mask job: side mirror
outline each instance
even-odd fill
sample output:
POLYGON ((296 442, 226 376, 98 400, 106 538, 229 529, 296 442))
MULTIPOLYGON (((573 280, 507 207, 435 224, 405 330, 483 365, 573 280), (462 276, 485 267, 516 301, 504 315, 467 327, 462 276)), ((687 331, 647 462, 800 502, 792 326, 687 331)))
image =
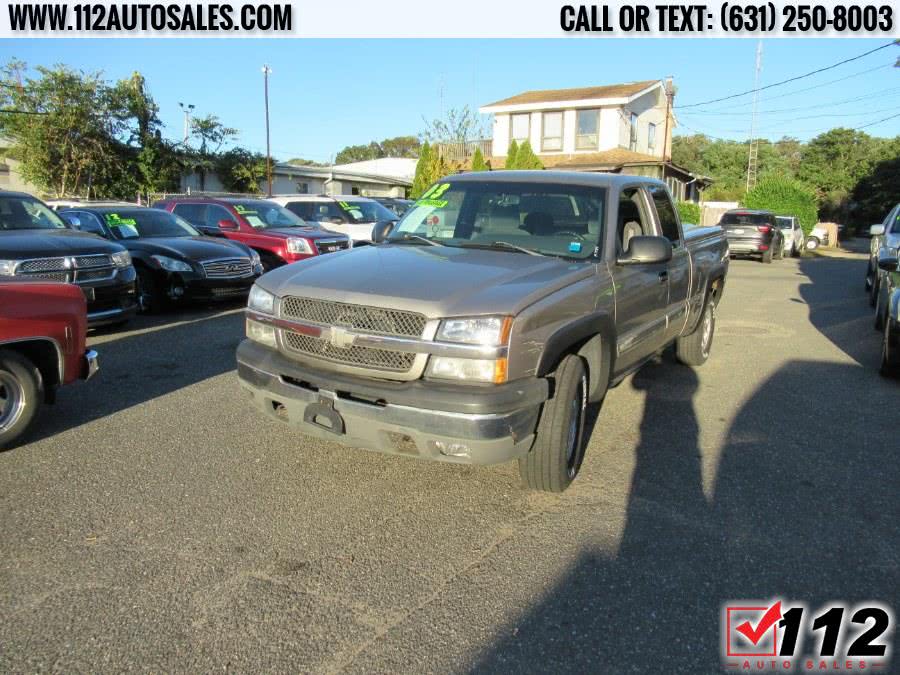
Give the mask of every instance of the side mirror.
POLYGON ((72 214, 67 214, 63 213, 65 214, 61 214, 63 218, 71 229, 80 229, 81 225, 80 219, 76 216, 72 214))
POLYGON ((635 236, 630 239, 628 250, 618 257, 616 263, 620 265, 651 264, 668 262, 672 256, 672 244, 667 238, 658 236, 635 236))
POLYGON ((878 268, 887 272, 893 272, 898 271, 898 257, 892 256, 883 256, 878 258, 878 268))
POLYGON ((238 225, 233 220, 227 219, 223 219, 218 222, 218 227, 223 230, 228 230, 233 231, 238 229, 238 225))
POLYGON ((869 229, 869 234, 872 236, 880 236, 884 234, 885 229, 883 224, 872 225, 869 229))
POLYGON ((387 238, 394 228, 396 224, 396 221, 383 221, 375 224, 372 230, 371 238, 374 243, 378 244, 383 242, 387 238))

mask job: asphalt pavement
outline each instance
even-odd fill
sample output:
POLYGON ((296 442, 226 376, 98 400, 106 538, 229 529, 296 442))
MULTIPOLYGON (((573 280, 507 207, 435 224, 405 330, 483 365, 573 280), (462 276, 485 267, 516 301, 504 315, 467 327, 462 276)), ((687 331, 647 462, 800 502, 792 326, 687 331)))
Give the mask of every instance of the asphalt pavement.
POLYGON ((233 357, 243 329, 240 307, 203 308, 136 320, 128 331, 94 334, 89 341, 102 357, 98 378, 64 389, 24 445, 0 454, 0 671, 313 672, 709 672, 721 670, 719 615, 726 600, 784 597, 814 606, 833 600, 881 600, 900 612, 900 471, 897 415, 900 385, 878 376, 879 340, 863 290, 865 256, 849 253, 834 257, 732 262, 709 363, 693 371, 666 355, 614 389, 592 416, 593 431, 580 477, 564 495, 532 494, 521 487, 515 464, 472 468, 385 456, 304 437, 250 410, 237 383, 233 357))

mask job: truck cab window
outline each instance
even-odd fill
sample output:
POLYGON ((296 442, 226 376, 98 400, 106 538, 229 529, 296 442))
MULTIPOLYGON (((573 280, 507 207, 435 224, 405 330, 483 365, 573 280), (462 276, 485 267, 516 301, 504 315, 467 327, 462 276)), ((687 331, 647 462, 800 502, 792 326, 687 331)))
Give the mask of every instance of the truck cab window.
POLYGON ((658 186, 649 187, 650 194, 655 206, 663 236, 670 240, 674 247, 679 245, 681 240, 678 224, 678 218, 671 200, 666 189, 658 186))

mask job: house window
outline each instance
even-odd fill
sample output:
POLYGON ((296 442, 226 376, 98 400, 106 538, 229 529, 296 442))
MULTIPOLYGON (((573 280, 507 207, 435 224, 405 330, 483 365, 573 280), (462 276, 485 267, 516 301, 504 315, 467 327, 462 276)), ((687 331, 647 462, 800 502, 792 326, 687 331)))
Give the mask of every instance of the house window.
POLYGON ((637 145, 638 115, 635 113, 630 113, 630 130, 629 149, 633 151, 637 151, 637 145))
POLYGON ((656 124, 650 123, 648 126, 648 149, 651 153, 655 150, 656 134, 656 124))
POLYGON ((598 150, 598 138, 599 110, 578 110, 577 116, 576 149, 583 150, 598 150))
POLYGON ((297 182, 297 192, 301 194, 309 194, 309 184, 306 182, 297 182))
POLYGON ((562 150, 563 129, 563 112, 547 112, 542 115, 542 140, 541 147, 543 151, 558 151, 562 150))
POLYGON ((530 133, 530 113, 524 114, 515 114, 511 115, 511 139, 519 143, 529 139, 530 133))

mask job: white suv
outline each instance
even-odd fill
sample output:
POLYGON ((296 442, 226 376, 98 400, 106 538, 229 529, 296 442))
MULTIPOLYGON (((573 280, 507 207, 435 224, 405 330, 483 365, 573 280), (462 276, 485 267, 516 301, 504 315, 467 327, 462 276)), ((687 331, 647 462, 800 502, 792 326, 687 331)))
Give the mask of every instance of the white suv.
POLYGON ((398 216, 375 200, 353 195, 302 195, 275 196, 267 199, 288 209, 309 223, 316 223, 321 227, 347 235, 355 243, 371 243, 373 226, 385 222, 397 222, 398 216))

